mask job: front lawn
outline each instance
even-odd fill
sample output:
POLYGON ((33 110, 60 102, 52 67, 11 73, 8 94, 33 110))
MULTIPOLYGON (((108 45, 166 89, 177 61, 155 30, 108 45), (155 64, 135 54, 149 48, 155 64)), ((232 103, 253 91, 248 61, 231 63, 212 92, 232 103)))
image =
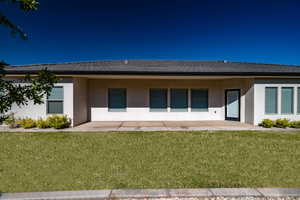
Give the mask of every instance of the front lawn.
POLYGON ((104 133, 0 133, 0 192, 16 192, 66 190, 100 189, 113 188, 188 188, 211 187, 300 187, 300 132, 284 132, 280 133, 270 132, 230 131, 232 132, 126 132, 104 133))

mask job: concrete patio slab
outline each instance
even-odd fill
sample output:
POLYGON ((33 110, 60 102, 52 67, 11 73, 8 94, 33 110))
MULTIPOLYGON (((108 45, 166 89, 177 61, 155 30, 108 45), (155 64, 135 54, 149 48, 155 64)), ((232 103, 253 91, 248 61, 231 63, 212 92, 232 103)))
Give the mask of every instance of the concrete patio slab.
POLYGON ((141 127, 140 126, 139 131, 169 131, 169 128, 167 127, 141 127))
POLYGON ((183 127, 181 126, 190 127, 213 127, 226 126, 230 126, 247 127, 253 127, 253 125, 244 123, 242 123, 234 121, 221 121, 215 120, 213 121, 164 121, 165 126, 172 127, 183 127))
POLYGON ((37 129, 39 128, 27 129, 20 128, 14 129, 10 129, 5 126, 0 126, 0 131, 7 132, 97 132, 120 131, 223 131, 221 130, 230 131, 246 130, 279 131, 295 131, 298 129, 277 129, 279 128, 272 129, 268 129, 257 126, 252 125, 238 122, 226 121, 122 121, 95 121, 93 122, 88 122, 72 128, 62 129, 58 130, 50 128, 51 129, 37 129))
POLYGON ((139 122, 135 121, 126 121, 128 122, 123 122, 122 127, 164 127, 164 123, 160 121, 143 121, 139 122))
POLYGON ((93 122, 85 123, 77 127, 80 128, 113 128, 120 127, 122 124, 122 122, 114 121, 106 121, 108 122, 100 121, 96 121, 98 122, 93 122))
POLYGON ((122 127, 124 126, 117 128, 116 127, 115 131, 139 131, 139 127, 122 127))

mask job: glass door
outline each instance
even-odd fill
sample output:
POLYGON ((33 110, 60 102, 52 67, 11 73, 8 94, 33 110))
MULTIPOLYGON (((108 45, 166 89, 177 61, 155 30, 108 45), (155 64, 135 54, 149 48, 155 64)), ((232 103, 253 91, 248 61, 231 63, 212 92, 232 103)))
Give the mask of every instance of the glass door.
POLYGON ((229 89, 225 90, 225 119, 228 120, 240 121, 240 89, 229 89))

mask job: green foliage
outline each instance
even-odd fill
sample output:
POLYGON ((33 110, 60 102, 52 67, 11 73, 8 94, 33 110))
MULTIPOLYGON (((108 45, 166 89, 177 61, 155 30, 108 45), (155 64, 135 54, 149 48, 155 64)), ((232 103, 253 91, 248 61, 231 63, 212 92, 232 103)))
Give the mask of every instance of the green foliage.
POLYGON ((41 129, 50 128, 49 121, 48 120, 38 119, 36 122, 36 126, 41 129))
POLYGON ((289 120, 287 119, 277 119, 275 122, 275 127, 280 128, 287 128, 289 125, 289 120))
POLYGON ((16 119, 13 113, 12 113, 8 115, 4 117, 3 116, 4 122, 4 124, 8 125, 10 129, 11 128, 16 128, 20 127, 19 120, 16 119))
MULTIPOLYGON (((43 98, 44 96, 49 95, 54 85, 59 79, 53 74, 45 69, 39 72, 37 77, 33 78, 28 75, 25 78, 26 85, 24 84, 22 85, 13 83, 12 81, 6 80, 3 79, 1 75, 0 80, 0 113, 3 119, 4 114, 10 110, 13 104, 15 104, 18 106, 23 106, 27 105, 31 100, 35 104, 40 104, 44 103, 43 98)), ((0 68, 1 70, 1 65, 0 68)))
POLYGON ((19 124, 20 124, 22 128, 27 129, 33 128, 36 127, 36 121, 30 118, 23 118, 25 119, 21 119, 19 120, 19 124))
POLYGON ((20 8, 25 11, 37 10, 39 3, 38 1, 34 0, 10 0, 13 2, 19 2, 20 8))
POLYGON ((25 78, 26 85, 22 85, 13 83, 12 81, 0 79, 0 94, 2 94, 0 101, 0 113, 4 113, 10 110, 13 103, 14 103, 18 106, 28 105, 29 101, 33 101, 34 104, 43 104, 43 98, 45 95, 49 95, 54 85, 58 80, 58 78, 54 74, 50 73, 45 69, 40 72, 36 78, 32 78, 31 76, 27 75, 25 78))
POLYGON ((274 122, 272 120, 268 119, 265 119, 258 125, 263 127, 266 128, 270 128, 274 126, 274 122))
POLYGON ((50 127, 57 129, 69 128, 67 127, 69 127, 71 123, 69 118, 67 116, 63 115, 51 115, 53 116, 49 116, 47 120, 49 123, 50 127))
POLYGON ((14 114, 13 113, 5 117, 4 123, 10 127, 11 128, 17 128, 21 127, 25 129, 33 128, 36 127, 41 129, 50 128, 61 129, 70 127, 71 121, 67 116, 63 115, 54 115, 50 116, 45 120, 41 119, 35 120, 31 118, 16 119, 14 116, 14 114))
POLYGON ((289 123, 289 127, 292 128, 300 128, 300 121, 292 121, 289 123))

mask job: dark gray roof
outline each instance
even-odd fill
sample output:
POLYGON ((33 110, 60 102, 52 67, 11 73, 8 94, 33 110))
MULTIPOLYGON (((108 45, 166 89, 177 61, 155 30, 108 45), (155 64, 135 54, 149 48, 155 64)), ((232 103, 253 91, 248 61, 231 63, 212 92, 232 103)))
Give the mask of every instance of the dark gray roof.
POLYGON ((244 76, 248 75, 267 76, 300 76, 300 66, 279 65, 273 64, 247 63, 219 61, 190 61, 168 60, 115 60, 113 61, 105 61, 83 62, 64 63, 46 64, 39 64, 19 66, 8 66, 6 69, 8 74, 34 74, 45 68, 54 73, 62 75, 73 74, 109 74, 146 75, 225 75, 244 76))

